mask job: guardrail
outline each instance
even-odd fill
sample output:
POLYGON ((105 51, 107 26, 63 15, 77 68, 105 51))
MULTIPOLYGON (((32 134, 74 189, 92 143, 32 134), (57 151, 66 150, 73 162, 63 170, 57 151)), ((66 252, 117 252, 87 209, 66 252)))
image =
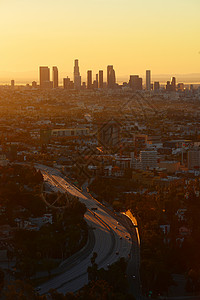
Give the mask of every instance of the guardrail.
POLYGON ((139 233, 138 226, 136 218, 135 218, 130 210, 126 210, 128 211, 121 213, 123 214, 129 218, 134 226, 136 231, 138 243, 140 247, 140 238, 139 233))

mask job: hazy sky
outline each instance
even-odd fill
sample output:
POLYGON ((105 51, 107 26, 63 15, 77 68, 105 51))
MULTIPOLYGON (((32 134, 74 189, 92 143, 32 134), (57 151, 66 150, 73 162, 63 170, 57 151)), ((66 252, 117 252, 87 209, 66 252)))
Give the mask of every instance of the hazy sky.
POLYGON ((200 0, 94 0, 0 0, 0 80, 14 76, 16 80, 26 76, 38 80, 38 65, 58 66, 62 75, 72 75, 73 69, 73 62, 75 58, 79 58, 81 75, 85 77, 86 69, 92 69, 95 73, 100 69, 106 70, 107 64, 113 64, 116 71, 117 77, 132 74, 144 74, 146 69, 151 69, 154 74, 200 73, 200 0))

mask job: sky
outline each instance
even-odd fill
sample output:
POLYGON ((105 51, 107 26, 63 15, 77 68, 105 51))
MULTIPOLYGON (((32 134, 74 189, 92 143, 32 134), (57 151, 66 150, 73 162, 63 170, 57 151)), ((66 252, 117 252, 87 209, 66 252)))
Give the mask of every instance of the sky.
POLYGON ((153 74, 181 74, 200 73, 200 19, 199 15, 200 7, 200 0, 94 0, 0 0, 0 81, 11 79, 18 81, 27 80, 38 80, 38 66, 58 66, 60 77, 72 76, 74 59, 78 58, 82 77, 85 78, 87 69, 92 69, 95 75, 100 68, 106 71, 106 65, 113 64, 116 72, 117 79, 123 78, 128 80, 130 74, 144 75, 146 69, 151 69, 153 74))

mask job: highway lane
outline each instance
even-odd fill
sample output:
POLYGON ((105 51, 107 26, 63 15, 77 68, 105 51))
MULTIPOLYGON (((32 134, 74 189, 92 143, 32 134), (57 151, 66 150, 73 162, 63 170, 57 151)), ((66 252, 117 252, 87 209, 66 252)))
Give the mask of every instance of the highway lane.
MULTIPOLYGON (((41 293, 47 293, 50 288, 52 288, 57 289, 69 284, 69 282, 71 286, 73 280, 74 289, 70 291, 75 291, 82 287, 80 280, 79 281, 80 275, 86 279, 83 279, 87 281, 87 269, 89 265, 91 265, 90 259, 92 255, 92 252, 90 255, 82 260, 81 261, 82 258, 77 259, 75 263, 72 268, 66 271, 62 274, 54 278, 41 286, 41 293)), ((85 217, 87 222, 91 225, 97 229, 94 230, 95 240, 95 245, 92 251, 97 252, 99 257, 104 256, 107 254, 105 247, 103 247, 104 242, 109 245, 111 243, 109 234, 107 234, 107 228, 102 228, 102 224, 100 221, 96 220, 96 222, 94 222, 93 217, 90 213, 86 213, 85 217), (98 237, 98 240, 95 238, 98 237)))
MULTIPOLYGON (((84 203, 88 209, 85 215, 85 219, 89 226, 95 228, 93 231, 95 238, 95 245, 91 252, 96 252, 98 255, 96 261, 99 268, 107 268, 107 266, 118 260, 119 257, 123 257, 128 258, 131 249, 132 243, 130 234, 127 231, 121 224, 116 221, 116 219, 109 215, 97 201, 87 196, 76 187, 65 181, 65 180, 59 172, 45 166, 39 166, 43 174, 45 180, 53 187, 55 191, 58 190, 69 193, 72 195, 79 197, 80 201, 84 203), (97 207, 95 212, 90 209, 97 207)), ((41 286, 40 294, 47 293, 50 288, 54 288, 63 293, 70 291, 74 292, 81 288, 83 285, 88 283, 87 267, 91 264, 90 259, 92 255, 91 254, 86 257, 78 259, 70 270, 68 269, 62 274, 48 281, 41 286)))

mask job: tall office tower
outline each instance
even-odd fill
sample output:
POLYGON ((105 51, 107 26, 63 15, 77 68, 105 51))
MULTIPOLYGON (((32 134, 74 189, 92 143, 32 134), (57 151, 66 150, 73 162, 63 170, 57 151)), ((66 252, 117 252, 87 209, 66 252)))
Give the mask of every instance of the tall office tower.
POLYGON ((15 85, 15 81, 13 80, 11 80, 11 86, 13 89, 15 85))
POLYGON ((150 70, 146 70, 146 90, 150 91, 151 89, 151 71, 150 70))
POLYGON ((171 82, 171 87, 172 91, 176 91, 176 78, 174 77, 172 77, 171 82))
POLYGON ((142 78, 141 78, 137 75, 130 75, 129 85, 131 89, 132 88, 134 91, 141 90, 142 90, 142 78))
POLYGON ((178 83, 177 88, 179 92, 183 92, 184 90, 184 83, 178 83))
POLYGON ((54 65, 52 70, 53 74, 53 88, 57 88, 58 86, 58 68, 55 66, 54 65))
POLYGON ((73 89, 74 88, 74 84, 73 81, 69 80, 71 79, 67 77, 68 78, 63 78, 63 88, 69 90, 69 89, 73 89))
POLYGON ((88 70, 87 73, 87 89, 92 89, 92 70, 88 70))
POLYGON ((99 70, 99 88, 103 88, 103 70, 99 70))
POLYGON ((98 80, 99 82, 98 74, 96 74, 96 83, 98 89, 98 80))
POLYGON ((171 87, 170 81, 167 81, 166 87, 166 91, 171 91, 172 90, 171 87))
POLYGON ((75 60, 74 71, 74 89, 79 90, 81 89, 81 78, 79 70, 78 61, 78 59, 75 60))
POLYGON ((158 82, 154 82, 154 91, 156 91, 160 89, 160 83, 158 82))
POLYGON ((41 67, 40 68, 40 87, 43 87, 41 88, 45 87, 47 81, 48 83, 50 80, 50 69, 48 67, 44 66, 43 66, 41 67))
POLYGON ((112 65, 108 65, 107 68, 107 87, 112 89, 115 88, 116 84, 116 81, 115 72, 112 65))
POLYGON ((94 80, 93 85, 94 88, 97 89, 98 89, 98 74, 96 74, 96 80, 94 80))
POLYGON ((98 89, 98 75, 97 73, 95 78, 97 79, 93 81, 93 87, 94 89, 98 89))

